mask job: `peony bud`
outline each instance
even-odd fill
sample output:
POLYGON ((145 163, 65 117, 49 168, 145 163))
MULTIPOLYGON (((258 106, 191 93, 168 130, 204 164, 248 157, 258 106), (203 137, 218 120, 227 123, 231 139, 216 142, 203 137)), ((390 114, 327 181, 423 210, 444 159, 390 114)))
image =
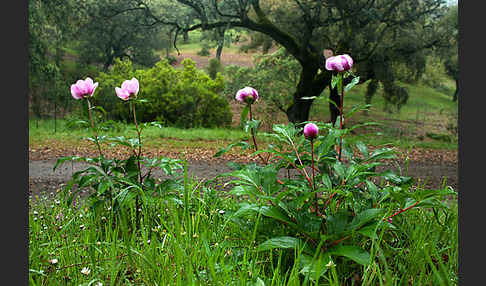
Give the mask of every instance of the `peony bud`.
POLYGON ((339 55, 327 58, 326 61, 325 66, 327 70, 341 72, 346 71, 351 69, 353 65, 353 60, 349 55, 345 54, 343 55, 339 55))
POLYGON ((73 97, 74 98, 78 100, 84 98, 84 97, 93 96, 94 92, 98 85, 98 82, 94 83, 92 79, 88 77, 84 80, 78 80, 75 84, 71 85, 71 93, 73 97))
POLYGON ((259 96, 258 97, 258 93, 254 88, 250 87, 245 87, 245 88, 238 90, 238 92, 236 94, 235 99, 243 103, 247 103, 251 104, 257 101, 259 96))
POLYGON ((312 140, 316 138, 318 134, 318 127, 313 123, 309 123, 304 126, 304 135, 306 139, 312 140))

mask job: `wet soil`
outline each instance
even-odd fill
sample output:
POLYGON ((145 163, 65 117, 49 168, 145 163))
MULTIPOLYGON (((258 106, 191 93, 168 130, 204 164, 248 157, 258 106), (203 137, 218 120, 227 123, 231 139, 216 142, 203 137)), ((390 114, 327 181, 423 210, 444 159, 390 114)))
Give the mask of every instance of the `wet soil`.
MULTIPOLYGON (((442 161, 437 162, 431 161, 409 161, 408 164, 403 163, 391 162, 377 168, 377 172, 387 169, 392 169, 398 174, 414 177, 417 183, 421 186, 428 188, 439 188, 445 185, 449 186, 458 191, 458 172, 457 163, 442 161)), ((70 162, 63 164, 54 171, 53 168, 56 160, 51 158, 46 160, 29 160, 29 195, 54 194, 61 189, 63 185, 67 183, 73 173, 86 167, 86 164, 77 162, 72 163, 70 162)), ((231 161, 217 160, 219 161, 190 160, 188 163, 188 175, 198 180, 210 180, 223 173, 231 171, 231 168, 226 164, 231 161)), ((167 177, 161 172, 155 172, 154 176, 160 178, 167 177)), ((286 170, 281 170, 280 175, 283 177, 287 175, 286 170)))

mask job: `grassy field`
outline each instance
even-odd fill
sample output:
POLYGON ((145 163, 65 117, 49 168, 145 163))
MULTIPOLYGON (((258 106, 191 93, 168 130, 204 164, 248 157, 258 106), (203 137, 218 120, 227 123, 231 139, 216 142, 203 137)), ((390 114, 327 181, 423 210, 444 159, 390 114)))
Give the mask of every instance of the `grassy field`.
POLYGON ((320 266, 322 276, 316 279, 316 272, 302 267, 308 260, 298 250, 279 249, 260 251, 256 248, 266 238, 262 235, 270 222, 258 217, 250 217, 247 221, 233 218, 239 203, 232 195, 217 191, 219 187, 185 178, 184 189, 178 195, 143 201, 140 226, 136 226, 134 208, 126 208, 123 214, 106 204, 101 208, 92 209, 78 201, 77 207, 66 206, 60 194, 57 198, 42 197, 30 202, 29 219, 29 285, 254 285, 358 285, 452 285, 457 285, 457 201, 452 202, 450 206, 437 213, 420 208, 411 210, 394 218, 393 223, 395 231, 366 239, 363 244, 372 249, 373 257, 368 265, 362 266, 336 257, 331 264, 320 266))
MULTIPOLYGON (((356 133, 351 135, 347 140, 354 141, 359 140, 374 146, 386 144, 392 144, 401 148, 410 148, 414 147, 452 150, 457 149, 457 135, 447 129, 448 125, 457 126, 457 102, 452 102, 451 97, 426 86, 403 84, 409 90, 409 99, 399 112, 391 113, 384 111, 384 101, 380 89, 373 99, 372 106, 367 116, 362 112, 356 112, 349 120, 351 125, 372 121, 381 124, 377 126, 356 129, 356 133), (446 135, 444 139, 440 140, 428 137, 427 133, 446 135)), ((214 129, 202 128, 182 129, 171 127, 165 127, 161 129, 154 127, 148 127, 143 133, 148 146, 154 146, 160 144, 160 140, 171 141, 176 141, 179 146, 197 146, 206 145, 204 141, 213 141, 212 148, 222 148, 231 142, 248 136, 237 126, 239 122, 234 122, 232 129, 214 129)), ((54 120, 29 120, 29 144, 33 145, 40 144, 44 141, 53 139, 75 143, 81 138, 91 134, 85 130, 66 128, 66 120, 57 120, 55 131, 54 120)), ((322 96, 315 100, 311 110, 310 120, 327 121, 329 117, 328 91, 325 91, 322 96)), ((363 104, 366 84, 356 86, 345 96, 345 113, 355 106, 363 104)), ((112 128, 106 132, 108 136, 122 136, 131 137, 135 136, 134 126, 122 124, 116 124, 116 128, 112 128)), ((280 113, 273 123, 287 123, 285 114, 280 113)), ((263 115, 256 106, 256 116, 263 115)), ((265 140, 262 136, 258 140, 265 140)), ((238 104, 232 101, 233 106, 238 104)))
MULTIPOLYGON (((203 40, 203 36, 201 31, 197 30, 189 32, 189 39, 187 43, 183 42, 182 36, 179 37, 177 43, 177 47, 181 53, 186 53, 195 54, 201 50, 201 44, 203 40)), ((233 44, 225 45, 223 49, 223 53, 234 54, 239 54, 239 45, 233 44)), ((157 51, 157 52, 161 57, 165 57, 166 52, 165 50, 157 51)), ((177 55, 175 48, 171 47, 171 55, 177 55)), ((210 50, 214 52, 216 48, 213 41, 213 45, 210 50)), ((246 33, 241 34, 245 35, 246 33)))
MULTIPOLYGON (((403 147, 416 147, 438 149, 457 149, 457 134, 447 129, 449 125, 457 128, 457 102, 452 102, 451 97, 432 88, 422 85, 400 84, 408 90, 409 98, 406 104, 398 111, 390 113, 384 110, 385 102, 380 88, 373 98, 372 105, 368 114, 361 112, 354 113, 350 121, 352 125, 371 121, 382 124, 376 127, 356 130, 359 134, 350 137, 355 138, 373 145, 378 145, 386 143, 391 143, 403 147), (427 133, 446 135, 450 141, 428 138, 427 133)), ((329 119, 329 104, 327 100, 329 94, 327 90, 314 103, 311 109, 310 119, 324 121, 329 119)), ((354 87, 345 97, 344 101, 345 105, 344 110, 345 114, 355 106, 364 104, 364 96, 366 91, 367 83, 354 87)))
MULTIPOLYGON (((423 206, 413 207, 420 202, 408 199, 410 194, 426 190, 417 185, 397 191, 393 185, 376 185, 378 193, 382 194, 387 216, 398 211, 391 224, 378 235, 359 236, 354 232, 337 243, 356 243, 371 254, 364 266, 344 256, 337 256, 322 265, 313 261, 321 256, 317 251, 313 258, 303 255, 299 247, 262 250, 258 247, 270 237, 285 234, 286 228, 275 227, 276 219, 283 219, 279 213, 236 215, 247 199, 226 191, 228 186, 217 180, 199 181, 184 175, 171 183, 161 185, 165 189, 156 196, 141 196, 140 218, 137 222, 135 202, 126 199, 126 204, 116 205, 129 190, 109 189, 117 196, 94 205, 90 200, 79 200, 73 205, 67 205, 63 192, 54 197, 38 196, 29 198, 29 285, 40 285, 254 285, 458 285, 457 198, 453 198, 444 203, 425 198, 423 206), (400 197, 408 198, 402 205, 387 205, 388 201, 400 197)), ((448 125, 457 126, 457 103, 452 102, 450 95, 422 85, 402 85, 408 89, 410 97, 407 104, 398 112, 390 114, 383 109, 384 101, 380 89, 373 99, 373 106, 367 115, 359 111, 347 121, 349 125, 373 121, 381 124, 375 127, 359 128, 346 139, 351 142, 359 140, 370 146, 391 145, 406 149, 415 147, 437 149, 457 150, 457 136, 448 129, 448 125), (443 135, 450 140, 432 139, 430 134, 443 135)), ((247 134, 237 127, 234 121, 233 128, 221 129, 196 128, 188 129, 147 127, 143 134, 143 146, 174 150, 200 148, 216 151, 232 142, 248 138, 247 134)), ((68 120, 30 119, 29 124, 29 148, 36 149, 43 146, 58 148, 62 144, 76 147, 91 144, 83 138, 91 135, 91 130, 69 127, 68 120)), ((104 126, 103 136, 137 137, 133 124, 112 123, 104 126)), ((327 91, 314 102, 311 112, 310 120, 327 121, 329 117, 327 91)), ((345 97, 345 112, 358 104, 362 104, 366 88, 366 84, 354 87, 345 97)), ((178 46, 185 51, 196 53, 200 48, 198 34, 191 34, 190 44, 178 46)), ((326 219, 332 223, 332 207, 336 214, 341 203, 341 199, 331 202, 326 219)), ((282 112, 273 123, 287 123, 282 112)), ((342 208, 354 208, 345 196, 342 208)), ((272 143, 260 135, 257 139, 262 143, 272 143)), ((223 51, 237 54, 236 46, 223 51)), ((327 196, 339 186, 335 186, 322 194, 327 196)), ((326 240, 327 232, 318 239, 326 240)), ((336 173, 342 169, 335 165, 336 173)), ((256 110, 256 116, 264 116, 256 110)), ((85 183, 92 179, 87 175, 85 183)), ((263 185, 271 185, 268 180, 263 185)))

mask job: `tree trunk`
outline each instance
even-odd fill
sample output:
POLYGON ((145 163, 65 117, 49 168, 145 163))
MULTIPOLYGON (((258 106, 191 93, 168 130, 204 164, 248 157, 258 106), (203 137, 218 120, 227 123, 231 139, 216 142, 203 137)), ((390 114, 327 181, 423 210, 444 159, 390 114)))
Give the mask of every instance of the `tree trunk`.
MULTIPOLYGON (((166 58, 169 58, 171 47, 170 40, 168 41, 170 42, 166 45, 165 49, 166 47, 166 58)), ((169 30, 167 33, 168 39, 171 39, 172 39, 172 30, 169 30)))
POLYGON ((189 39, 188 31, 184 30, 183 33, 183 43, 186 43, 184 44, 188 43, 189 39))
POLYGON ((221 61, 221 56, 223 48, 223 41, 218 41, 218 44, 215 57, 217 57, 215 58, 219 60, 217 61, 221 61))
POLYGON ((341 98, 338 91, 337 86, 335 86, 335 88, 331 89, 331 84, 329 84, 329 88, 330 92, 329 98, 331 102, 329 102, 330 117, 330 121, 333 125, 335 124, 338 117, 339 117, 340 113, 339 107, 341 103, 341 98))
POLYGON ((458 95, 459 83, 458 79, 455 80, 456 84, 456 89, 454 94, 453 97, 452 101, 455 102, 457 101, 458 95))
POLYGON ((215 57, 219 60, 217 61, 221 61, 221 56, 224 44, 224 40, 225 30, 227 29, 223 28, 219 28, 218 30, 217 28, 218 41, 217 39, 218 44, 216 53, 215 57))
POLYGON ((299 98, 296 98, 289 108, 288 108, 286 112, 289 122, 291 122, 296 124, 304 122, 308 120, 309 118, 310 109, 313 102, 313 100, 303 100, 299 98))
POLYGON ((322 79, 318 80, 315 79, 317 75, 318 69, 317 64, 309 67, 303 66, 300 76, 298 85, 295 92, 293 96, 293 102, 286 111, 287 116, 289 121, 295 124, 301 123, 309 120, 310 109, 314 99, 301 99, 304 97, 318 97, 322 92, 330 83, 330 78, 326 77, 322 79))

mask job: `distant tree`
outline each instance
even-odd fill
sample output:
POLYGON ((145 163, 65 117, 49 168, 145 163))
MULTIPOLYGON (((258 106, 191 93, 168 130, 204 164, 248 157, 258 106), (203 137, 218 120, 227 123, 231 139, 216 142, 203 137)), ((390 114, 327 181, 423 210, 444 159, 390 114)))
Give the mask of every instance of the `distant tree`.
POLYGON ((457 54, 448 58, 444 63, 446 71, 449 76, 453 78, 456 84, 456 88, 453 96, 452 101, 457 101, 459 93, 459 71, 458 56, 457 54))
POLYGON ((202 45, 207 45, 207 47, 216 48, 215 58, 221 61, 221 57, 224 47, 229 47, 234 41, 240 37, 240 32, 233 29, 228 29, 228 27, 219 27, 213 29, 209 31, 204 31, 203 35, 201 40, 204 41, 202 45), (236 34, 233 39, 233 33, 237 33, 236 34))
POLYGON ((29 41, 28 46, 29 56, 28 60, 29 72, 29 98, 30 108, 34 116, 38 118, 43 117, 53 108, 54 118, 56 118, 57 108, 62 107, 66 108, 69 103, 64 100, 66 94, 62 88, 71 79, 62 68, 62 60, 64 55, 64 51, 63 47, 71 40, 77 29, 77 24, 82 19, 78 3, 70 0, 29 0, 28 10, 29 9, 28 23, 29 41))
POLYGON ((28 18, 29 30, 29 43, 28 47, 29 55, 29 61, 28 65, 29 69, 29 86, 30 108, 34 115, 37 117, 41 117, 41 98, 39 88, 42 83, 42 76, 48 63, 47 52, 48 44, 44 39, 44 35, 46 34, 45 27, 46 18, 41 5, 41 1, 31 0, 29 2, 29 14, 28 18))
POLYGON ((81 42, 80 49, 81 53, 80 56, 82 61, 86 63, 101 63, 105 71, 114 63, 116 58, 128 58, 133 62, 145 66, 151 66, 160 59, 154 52, 154 49, 160 47, 164 37, 159 26, 148 26, 143 19, 146 17, 145 12, 137 10, 118 13, 119 9, 127 8, 128 1, 124 0, 98 0, 88 2, 85 7, 88 18, 85 25, 80 28, 79 33, 81 42))
POLYGON ((442 46, 437 49, 439 56, 443 61, 446 72, 456 83, 456 89, 453 96, 452 100, 456 102, 458 97, 459 91, 459 74, 458 51, 459 38, 458 15, 458 5, 449 6, 448 10, 445 16, 441 22, 442 28, 447 31, 451 36, 448 43, 446 43, 442 46))
MULTIPOLYGON (((299 63, 302 68, 292 102, 285 110, 290 122, 302 122, 307 120, 313 101, 302 97, 318 97, 330 84, 332 72, 325 70, 323 52, 325 48, 332 49, 335 54, 347 53, 353 57, 362 82, 374 78, 386 84, 385 93, 389 93, 390 98, 397 97, 396 104, 404 104, 403 90, 396 86, 393 70, 388 68, 394 61, 408 58, 425 49, 431 48, 448 39, 449 35, 441 33, 437 28, 438 20, 443 16, 445 9, 445 0, 356 0, 352 1, 332 0, 270 0, 266 1, 252 0, 174 0, 181 5, 188 8, 197 14, 197 22, 189 27, 185 27, 168 11, 156 14, 153 8, 156 1, 132 0, 132 9, 140 9, 145 11, 152 24, 172 25, 177 28, 177 33, 199 29, 208 30, 223 27, 238 27, 265 34, 287 50, 299 63)), ((330 103, 331 121, 335 121, 339 110, 330 103)), ((330 94, 330 99, 339 105, 339 97, 334 89, 330 94)))
POLYGON ((212 30, 214 31, 214 35, 216 39, 217 43, 217 47, 215 57, 218 61, 221 61, 221 56, 222 52, 225 42, 225 37, 226 27, 219 27, 212 30))
POLYGON ((251 50, 256 50, 261 47, 261 50, 263 54, 267 54, 270 49, 273 45, 273 41, 272 38, 264 34, 257 32, 249 32, 250 39, 249 43, 245 44, 240 47, 240 51, 247 52, 251 50))

